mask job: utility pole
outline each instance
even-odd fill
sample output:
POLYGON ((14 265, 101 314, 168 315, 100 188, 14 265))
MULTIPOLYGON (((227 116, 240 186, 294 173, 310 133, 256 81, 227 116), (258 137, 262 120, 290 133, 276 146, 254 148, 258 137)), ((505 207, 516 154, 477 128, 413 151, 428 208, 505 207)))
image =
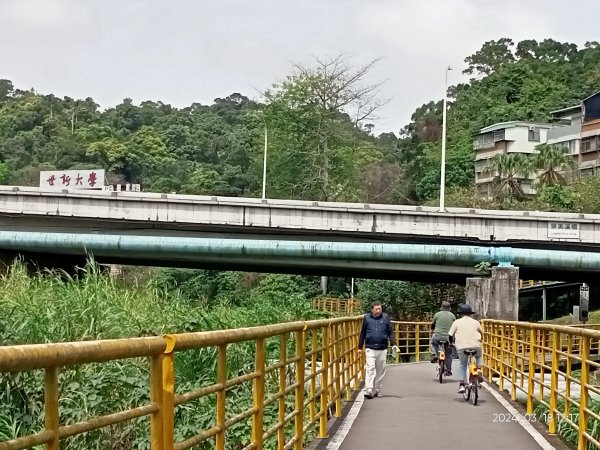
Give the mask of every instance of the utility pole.
POLYGON ((266 198, 266 181, 267 159, 268 137, 268 132, 266 124, 265 123, 264 132, 264 153, 263 170, 262 193, 262 199, 265 200, 266 198))
POLYGON ((448 79, 448 71, 452 70, 452 67, 447 67, 445 71, 445 85, 443 103, 443 112, 442 135, 441 164, 440 194, 440 200, 439 211, 441 212, 445 211, 445 171, 446 149, 446 120, 448 79))

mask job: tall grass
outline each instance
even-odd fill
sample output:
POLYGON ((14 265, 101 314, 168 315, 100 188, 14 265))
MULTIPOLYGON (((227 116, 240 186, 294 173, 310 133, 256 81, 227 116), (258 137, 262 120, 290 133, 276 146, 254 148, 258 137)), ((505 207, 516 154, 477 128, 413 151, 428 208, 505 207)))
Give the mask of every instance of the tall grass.
MULTIPOLYGON (((0 345, 104 339, 231 328, 322 317, 323 313, 312 310, 306 297, 301 293, 291 294, 281 287, 289 284, 283 276, 271 276, 249 293, 242 306, 233 306, 229 303, 218 303, 212 306, 198 306, 198 302, 177 293, 164 292, 151 282, 131 288, 100 272, 97 266, 91 263, 77 279, 55 272, 31 277, 22 265, 16 264, 0 281, 0 345)), ((90 364, 63 370, 60 376, 61 397, 60 404, 61 424, 67 424, 145 404, 149 401, 149 362, 145 359, 132 359, 101 364, 90 364)), ((40 370, 23 373, 0 375, 0 441, 43 430, 43 374, 40 370)), ((115 426, 68 439, 61 447, 65 449, 149 449, 148 418, 142 418, 123 425, 115 426)), ((214 349, 199 349, 176 354, 176 394, 214 383, 216 372, 216 354, 214 349)), ((214 424, 215 400, 213 396, 176 408, 176 440, 185 439, 214 424)), ((228 348, 228 366, 231 376, 251 371, 254 360, 253 343, 238 343, 228 348)), ((246 383, 227 392, 228 415, 233 415, 251 406, 251 383, 246 383)), ((250 436, 249 419, 227 431, 228 449, 242 448, 250 436)), ((265 411, 266 423, 274 423, 277 411, 272 407, 265 411)), ((269 358, 277 358, 278 349, 273 340, 268 343, 269 358)), ((196 448, 212 448, 211 442, 196 448)))
MULTIPOLYGON (((560 414, 557 418, 557 432, 561 437, 571 444, 577 447, 578 441, 578 434, 576 429, 563 418, 560 414)), ((600 422, 591 416, 588 416, 586 431, 596 440, 600 439, 600 422)), ((534 409, 534 416, 538 421, 547 422, 550 420, 549 407, 539 402, 534 409)), ((578 425, 579 419, 579 408, 576 404, 570 407, 569 414, 565 417, 578 425)), ((600 414, 600 401, 592 398, 588 399, 588 409, 592 411, 596 414, 600 414)), ((557 402, 557 410, 564 414, 565 402, 563 398, 559 398, 557 402)), ((588 450, 596 449, 597 447, 590 442, 587 446, 588 450)))

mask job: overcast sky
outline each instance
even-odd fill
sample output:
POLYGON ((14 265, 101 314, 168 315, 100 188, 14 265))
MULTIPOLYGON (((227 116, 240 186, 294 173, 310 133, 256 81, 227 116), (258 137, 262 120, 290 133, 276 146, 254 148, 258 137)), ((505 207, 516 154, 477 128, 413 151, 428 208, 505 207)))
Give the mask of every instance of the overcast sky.
POLYGON ((509 37, 516 41, 531 38, 541 40, 548 37, 581 45, 588 40, 600 40, 600 0, 506 0, 502 2, 481 0, 204 0, 0 0, 0 78, 11 79, 17 88, 34 88, 41 93, 80 98, 91 97, 104 108, 115 105, 128 96, 137 104, 145 100, 160 100, 181 108, 197 101, 208 105, 216 98, 238 92, 258 100, 260 91, 289 73, 292 62, 310 62, 312 54, 323 57, 346 53, 356 65, 382 57, 373 73, 374 79, 386 79, 384 94, 393 100, 381 111, 382 118, 376 124, 375 132, 398 131, 408 122, 415 108, 432 99, 440 99, 443 94, 445 66, 453 66, 448 83, 453 84, 463 80, 464 58, 473 53, 487 40, 509 37))

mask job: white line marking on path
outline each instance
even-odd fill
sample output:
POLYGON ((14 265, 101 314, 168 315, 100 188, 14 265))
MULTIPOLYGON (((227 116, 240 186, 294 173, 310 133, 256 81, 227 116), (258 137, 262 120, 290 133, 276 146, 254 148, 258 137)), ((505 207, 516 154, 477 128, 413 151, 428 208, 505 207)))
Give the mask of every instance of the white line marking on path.
POLYGON ((326 448, 328 450, 338 450, 349 432, 353 423, 357 416, 364 402, 364 395, 362 390, 359 391, 355 400, 350 410, 337 430, 335 434, 331 439, 326 448))
POLYGON ((496 399, 516 420, 533 438, 540 446, 543 450, 556 450, 556 448, 549 443, 531 424, 531 423, 524 418, 514 407, 495 390, 484 383, 481 386, 486 389, 489 393, 493 395, 496 399))

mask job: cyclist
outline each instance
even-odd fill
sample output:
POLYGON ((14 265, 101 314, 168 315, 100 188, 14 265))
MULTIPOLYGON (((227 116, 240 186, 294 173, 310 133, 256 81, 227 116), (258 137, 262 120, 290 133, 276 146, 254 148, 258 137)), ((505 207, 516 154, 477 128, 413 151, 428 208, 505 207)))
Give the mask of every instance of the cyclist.
POLYGON ((479 382, 483 381, 481 374, 482 358, 482 330, 479 322, 471 316, 475 313, 470 305, 466 304, 460 304, 458 310, 459 317, 452 325, 449 331, 449 335, 454 337, 455 346, 459 356, 459 373, 460 379, 458 393, 465 393, 465 380, 467 380, 467 365, 468 357, 464 352, 465 349, 476 349, 476 364, 479 374, 479 382))
POLYGON ((445 365, 446 366, 445 375, 452 375, 452 357, 449 351, 450 344, 449 331, 456 318, 450 310, 450 303, 446 301, 443 301, 440 310, 433 316, 432 323, 433 334, 431 340, 431 344, 432 353, 431 362, 437 364, 438 360, 440 340, 445 340, 446 342, 444 350, 446 354, 445 365))

